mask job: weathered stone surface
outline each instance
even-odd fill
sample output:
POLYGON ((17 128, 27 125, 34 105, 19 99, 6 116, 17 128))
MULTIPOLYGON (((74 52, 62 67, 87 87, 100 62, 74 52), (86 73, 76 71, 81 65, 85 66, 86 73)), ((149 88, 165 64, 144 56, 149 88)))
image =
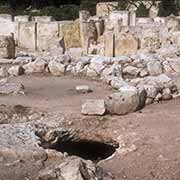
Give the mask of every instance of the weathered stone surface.
POLYGON ((81 40, 81 44, 84 49, 84 50, 87 54, 88 51, 89 46, 90 48, 90 44, 96 44, 98 36, 96 26, 94 21, 92 20, 91 20, 84 22, 80 22, 80 28, 81 40))
POLYGON ((85 22, 89 20, 90 16, 90 11, 86 10, 82 10, 80 11, 79 12, 79 18, 80 22, 85 22))
POLYGON ((29 23, 24 22, 20 22, 19 24, 19 28, 18 45, 19 47, 24 48, 28 50, 33 50, 33 51, 37 49, 36 44, 36 23, 32 22, 27 22, 29 23))
POLYGON ((114 26, 115 26, 120 22, 121 25, 124 26, 128 26, 129 24, 129 12, 127 11, 112 11, 109 16, 110 22, 111 20, 114 26))
POLYGON ((12 19, 12 15, 6 14, 0 14, 0 22, 12 22, 13 18, 12 19))
POLYGON ((115 114, 122 115, 136 111, 139 108, 140 104, 140 98, 139 93, 137 89, 133 87, 125 87, 120 89, 120 92, 115 93, 109 96, 107 100, 106 101, 107 107, 107 111, 112 114, 115 114))
POLYGON ((153 76, 162 74, 163 72, 162 66, 160 62, 158 61, 150 61, 152 62, 148 62, 147 65, 147 69, 149 73, 149 74, 153 76))
POLYGON ((129 25, 132 26, 136 26, 136 12, 134 11, 130 11, 129 18, 129 25))
POLYGON ((57 76, 61 76, 65 74, 65 65, 60 63, 60 62, 55 61, 51 61, 48 65, 50 73, 53 75, 57 76))
POLYGON ((16 65, 17 66, 12 66, 12 67, 8 69, 8 73, 13 76, 18 76, 24 74, 24 70, 22 66, 16 65))
POLYGON ((24 16, 15 16, 14 19, 15 22, 29 22, 29 18, 31 18, 27 15, 22 15, 24 16))
POLYGON ((104 115, 106 111, 105 104, 104 100, 89 100, 91 99, 87 100, 86 101, 82 106, 82 108, 81 113, 85 115, 104 115))
POLYGON ((78 61, 80 57, 82 57, 84 55, 84 51, 83 48, 70 48, 64 53, 67 55, 71 56, 73 59, 78 61))
POLYGON ((150 33, 146 32, 148 33, 143 34, 143 36, 141 36, 140 41, 140 46, 141 50, 143 50, 147 51, 147 50, 151 51, 155 51, 155 50, 160 48, 161 46, 161 40, 158 34, 156 33, 148 32, 150 33))
POLYGON ((105 54, 103 55, 110 57, 114 57, 115 53, 114 55, 114 47, 115 49, 114 44, 115 37, 113 32, 108 32, 104 34, 104 42, 105 54))
POLYGON ((39 58, 37 58, 34 62, 30 62, 30 63, 24 65, 23 67, 24 71, 26 74, 35 73, 40 73, 44 72, 46 63, 43 59, 39 58))
POLYGON ((164 88, 162 94, 162 100, 171 100, 173 97, 171 93, 171 90, 168 88, 164 88))
POLYGON ((18 36, 18 22, 9 22, 11 21, 7 22, 9 21, 6 22, 0 21, 0 28, 1 26, 0 31, 0 35, 3 36, 12 36, 12 33, 17 44, 18 36))
POLYGON ((158 92, 158 89, 152 85, 144 85, 143 87, 145 88, 147 95, 147 97, 153 99, 157 96, 158 92))
POLYGON ((122 66, 119 64, 114 64, 109 67, 106 67, 101 74, 101 77, 104 79, 108 79, 108 77, 114 77, 112 76, 122 78, 122 66))
POLYGON ((123 74, 126 75, 130 75, 135 77, 139 75, 140 71, 140 69, 132 66, 128 66, 123 69, 123 74))
POLYGON ((92 89, 87 85, 78 85, 80 86, 76 86, 76 91, 79 93, 87 93, 92 92, 92 89))
POLYGON ((32 21, 39 22, 51 22, 53 20, 52 16, 33 16, 32 19, 32 21))
POLYGON ((80 29, 80 25, 79 20, 75 20, 77 21, 63 21, 59 23, 59 35, 62 39, 63 38, 65 46, 66 49, 78 47, 81 47, 80 29))
POLYGON ((0 67, 0 77, 7 77, 8 76, 8 72, 6 67, 0 67))
POLYGON ((105 68, 111 61, 112 60, 108 57, 98 56, 94 56, 91 60, 91 62, 89 68, 90 68, 95 71, 99 76, 101 73, 105 68))
POLYGON ((28 56, 22 56, 18 57, 12 61, 12 64, 18 64, 23 65, 29 63, 33 61, 33 58, 28 56))
POLYGON ((174 31, 179 30, 180 26, 179 28, 180 24, 180 18, 179 20, 176 16, 172 15, 168 17, 167 17, 165 21, 166 23, 166 25, 169 31, 174 31))
POLYGON ((24 94, 24 86, 22 84, 18 83, 14 83, 8 82, 5 80, 1 80, 0 83, 0 94, 4 95, 17 94, 24 94))
POLYGON ((108 16, 111 11, 112 13, 112 11, 117 9, 119 4, 117 3, 119 2, 99 2, 101 3, 97 3, 96 10, 96 15, 101 17, 102 16, 108 16))
POLYGON ((12 36, 0 36, 0 57, 5 58, 14 58, 15 56, 15 42, 12 36))
POLYGON ((61 164, 56 166, 57 167, 53 169, 47 168, 45 169, 40 171, 38 176, 37 180, 86 180, 84 179, 93 180, 99 179, 106 180, 112 180, 112 177, 106 173, 104 173, 102 169, 98 167, 93 163, 91 161, 87 161, 76 157, 72 157, 65 160, 65 162, 61 164))
POLYGON ((138 49, 139 45, 138 39, 131 34, 127 34, 121 33, 120 34, 116 34, 115 37, 115 56, 129 55, 132 54, 136 53, 138 49))
POLYGON ((50 47, 51 46, 57 41, 58 35, 58 23, 56 22, 40 22, 38 23, 37 24, 37 49, 41 51, 48 50, 50 47))

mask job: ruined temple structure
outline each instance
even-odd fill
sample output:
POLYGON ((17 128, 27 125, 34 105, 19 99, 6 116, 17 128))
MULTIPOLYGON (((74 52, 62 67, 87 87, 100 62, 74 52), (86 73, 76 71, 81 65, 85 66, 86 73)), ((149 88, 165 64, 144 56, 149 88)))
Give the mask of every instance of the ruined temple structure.
MULTIPOLYGON (((66 51, 74 51, 74 48, 78 48, 78 52, 82 54, 97 54, 105 56, 114 57, 121 55, 129 55, 141 50, 152 50, 157 49, 168 43, 174 43, 178 45, 179 39, 177 28, 178 30, 180 17, 173 17, 173 16, 166 18, 158 17, 150 11, 151 18, 136 18, 136 8, 131 6, 128 11, 120 11, 116 10, 117 3, 115 2, 97 3, 97 12, 96 16, 91 16, 89 12, 83 10, 79 12, 79 19, 72 21, 53 21, 53 17, 41 16, 32 17, 26 16, 18 16, 12 17, 11 15, 3 14, 0 15, 0 36, 9 36, 13 34, 17 47, 29 51, 48 51, 59 41, 63 49, 62 54, 66 51)), ((145 4, 149 7, 153 7, 147 3, 145 4)))
POLYGON ((130 113, 142 108, 145 104, 149 104, 163 100, 169 100, 178 96, 180 86, 173 80, 172 76, 176 77, 180 72, 179 53, 180 45, 179 32, 180 26, 180 17, 171 16, 167 17, 156 17, 156 16, 144 18, 137 17, 133 7, 128 11, 120 11, 115 9, 116 3, 105 2, 97 4, 97 11, 96 16, 91 16, 89 11, 83 10, 79 12, 79 18, 73 21, 54 21, 51 17, 43 16, 39 17, 19 16, 13 17, 10 15, 0 14, 0 63, 7 64, 12 64, 12 67, 8 66, 0 68, 0 77, 17 76, 24 74, 41 73, 45 72, 55 76, 71 75, 91 78, 101 80, 109 85, 121 93, 111 96, 108 102, 100 101, 96 102, 92 101, 87 101, 82 110, 82 114, 94 114, 94 106, 96 111, 100 107, 101 111, 95 113, 102 115, 106 113, 105 103, 110 113, 121 114, 130 113), (91 108, 92 113, 86 110, 91 108), (124 109, 121 111, 123 103, 124 109))

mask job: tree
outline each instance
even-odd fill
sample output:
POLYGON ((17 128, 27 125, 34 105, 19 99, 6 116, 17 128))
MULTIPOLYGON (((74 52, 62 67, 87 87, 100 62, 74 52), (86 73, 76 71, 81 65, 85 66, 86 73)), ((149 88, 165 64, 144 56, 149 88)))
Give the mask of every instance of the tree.
POLYGON ((159 7, 159 11, 158 15, 162 17, 165 17, 170 15, 173 14, 177 16, 178 14, 178 7, 177 0, 167 0, 169 1, 165 0, 162 0, 159 7))

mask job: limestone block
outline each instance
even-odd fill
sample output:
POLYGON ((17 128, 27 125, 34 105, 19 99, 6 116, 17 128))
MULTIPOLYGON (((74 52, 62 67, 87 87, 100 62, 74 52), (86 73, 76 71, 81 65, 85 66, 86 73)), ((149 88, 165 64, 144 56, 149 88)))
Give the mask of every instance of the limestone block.
POLYGON ((105 56, 114 57, 114 47, 115 49, 114 44, 114 39, 115 41, 114 37, 114 33, 112 32, 108 32, 104 34, 104 42, 105 52, 105 56))
POLYGON ((143 50, 148 50, 153 51, 160 48, 161 46, 161 40, 158 34, 156 33, 150 32, 146 32, 146 35, 145 33, 142 37, 141 35, 140 44, 140 48, 143 50))
POLYGON ((163 17, 155 17, 154 20, 154 22, 158 24, 162 24, 165 25, 165 18, 163 17))
POLYGON ((37 23, 37 49, 40 51, 48 50, 50 47, 52 45, 57 41, 58 37, 58 22, 41 22, 37 23))
POLYGON ((115 37, 115 56, 128 55, 136 53, 138 49, 139 45, 139 40, 133 35, 129 33, 128 34, 126 33, 119 33, 121 34, 116 34, 115 37))
POLYGON ((0 14, 0 22, 12 22, 12 20, 13 20, 11 15, 7 14, 0 14))
POLYGON ((85 115, 104 115, 106 111, 105 104, 104 100, 98 99, 100 100, 96 100, 88 99, 82 106, 82 108, 81 113, 85 115))
POLYGON ((99 16, 108 16, 111 11, 116 10, 117 10, 118 6, 119 6, 118 2, 99 2, 101 3, 97 3, 96 10, 96 15, 99 16))
POLYGON ((33 16, 32 19, 32 21, 39 22, 49 22, 53 21, 53 20, 52 16, 33 16))
POLYGON ((112 114, 122 115, 127 114, 133 112, 135 112, 138 108, 140 104, 140 97, 138 91, 133 87, 128 87, 126 88, 121 88, 121 90, 119 90, 119 92, 111 94, 106 101, 106 104, 108 112, 112 114))
POLYGON ((90 44, 96 44, 97 42, 98 35, 97 34, 97 30, 95 24, 96 23, 92 20, 85 22, 80 22, 80 27, 81 43, 83 48, 84 48, 87 53, 88 51, 88 47, 89 49, 90 44))
POLYGON ((29 22, 29 16, 27 15, 23 15, 25 16, 15 16, 14 19, 15 22, 29 22))
POLYGON ((36 30, 36 23, 32 22, 27 22, 29 23, 24 22, 20 22, 19 25, 18 42, 18 46, 22 48, 24 48, 28 50, 36 50, 36 34, 35 36, 36 30))
POLYGON ((81 47, 80 30, 80 25, 79 20, 75 20, 77 21, 63 21, 59 23, 59 36, 64 39, 65 49, 73 48, 77 47, 81 47))
POLYGON ((97 31, 98 39, 102 34, 103 36, 104 28, 104 21, 102 20, 97 20, 96 19, 95 24, 97 31))
POLYGON ((85 21, 86 22, 90 17, 90 12, 86 10, 81 10, 83 11, 79 11, 79 16, 80 22, 84 22, 85 21))
POLYGON ((136 26, 136 12, 132 11, 129 13, 129 25, 132 26, 136 26))
POLYGON ((114 22, 114 24, 117 24, 118 21, 121 21, 122 22, 122 26, 128 26, 129 22, 129 12, 127 11, 112 11, 109 16, 110 21, 114 22))
POLYGON ((153 23, 153 18, 143 17, 139 18, 136 18, 136 23, 139 24, 149 24, 153 23))
POLYGON ((0 57, 3 58, 14 58, 15 56, 15 44, 14 40, 12 36, 0 36, 0 57))

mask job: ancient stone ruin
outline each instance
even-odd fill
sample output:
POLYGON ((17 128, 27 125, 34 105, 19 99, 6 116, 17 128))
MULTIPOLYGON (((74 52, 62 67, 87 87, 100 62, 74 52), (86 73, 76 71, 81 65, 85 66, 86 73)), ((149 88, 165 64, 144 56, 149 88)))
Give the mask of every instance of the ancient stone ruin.
MULTIPOLYGON (((6 161, 6 167, 12 166, 12 162, 19 166, 24 163, 18 170, 24 173, 19 178, 26 177, 26 167, 30 167, 31 178, 37 180, 113 180, 112 174, 102 169, 98 163, 114 157, 117 153, 124 155, 136 150, 136 146, 125 147, 120 138, 118 139, 115 135, 111 137, 99 134, 91 130, 91 124, 86 125, 84 129, 81 129, 81 121, 91 118, 97 119, 93 125, 100 128, 102 121, 110 115, 117 116, 141 111, 147 105, 178 98, 180 91, 179 77, 180 69, 180 17, 171 16, 167 17, 157 17, 156 6, 151 6, 150 17, 146 18, 136 17, 136 9, 129 7, 130 11, 120 11, 116 9, 116 3, 97 3, 97 16, 91 16, 89 11, 83 10, 79 12, 79 19, 72 21, 54 21, 52 17, 40 16, 33 17, 25 16, 14 16, 0 13, 0 93, 2 97, 2 102, 6 102, 9 96, 12 105, 0 105, 0 168, 6 161), (43 99, 44 87, 39 87, 41 81, 31 88, 30 84, 24 85, 33 78, 37 79, 37 75, 43 78, 48 77, 58 78, 67 77, 89 80, 91 84, 76 84, 73 90, 66 88, 65 93, 70 93, 72 99, 68 105, 69 111, 59 104, 63 104, 65 100, 54 102, 59 95, 55 96, 52 102, 55 111, 49 111, 48 101, 52 101, 50 95, 43 99), (104 89, 97 96, 93 97, 93 83, 99 83, 104 86, 108 87, 108 94, 104 89), (77 100, 74 95, 87 98, 82 100, 81 105, 77 104, 72 109, 71 104, 77 100), (77 130, 74 112, 78 115, 78 125, 80 129, 77 130), (41 98, 42 102, 35 101, 38 94, 41 98), (36 104, 34 108, 29 107, 34 100, 36 104), (19 104, 13 105, 18 101, 28 107, 19 104), (27 78, 23 84, 21 77, 27 78), (42 110, 38 110, 39 106, 42 110)), ((55 86, 52 81, 45 85, 51 87, 51 94, 56 94, 55 86)), ((9 180, 13 172, 7 167, 9 174, 1 174, 9 180)))

